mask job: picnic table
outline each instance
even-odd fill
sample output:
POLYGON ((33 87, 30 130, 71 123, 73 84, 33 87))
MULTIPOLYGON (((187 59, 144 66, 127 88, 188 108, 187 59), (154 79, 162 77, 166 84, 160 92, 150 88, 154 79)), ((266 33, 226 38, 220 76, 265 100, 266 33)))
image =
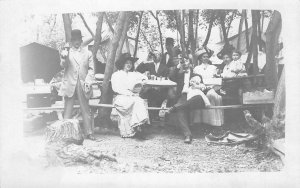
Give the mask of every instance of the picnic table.
POLYGON ((145 86, 156 87, 161 87, 166 88, 178 86, 176 85, 178 84, 170 80, 147 80, 145 84, 145 86))

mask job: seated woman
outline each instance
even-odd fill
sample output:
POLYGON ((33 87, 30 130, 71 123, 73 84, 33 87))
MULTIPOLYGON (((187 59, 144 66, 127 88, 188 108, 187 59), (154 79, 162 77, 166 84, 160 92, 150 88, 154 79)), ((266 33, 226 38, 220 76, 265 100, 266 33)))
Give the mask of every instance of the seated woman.
MULTIPOLYGON (((199 65, 194 68, 193 70, 193 74, 197 74, 202 76, 203 79, 208 78, 212 78, 216 77, 217 71, 217 67, 211 64, 209 59, 212 55, 213 52, 207 49, 201 49, 194 54, 198 57, 199 65)), ((194 113, 192 118, 194 123, 205 123, 214 126, 219 126, 223 125, 224 121, 224 114, 222 109, 205 109, 203 110, 195 110, 195 113, 194 113)), ((218 87, 212 87, 214 88, 208 90, 206 94, 212 106, 218 106, 222 105, 222 97, 216 92, 217 88, 218 87)))
POLYGON ((191 143, 192 139, 192 135, 190 130, 189 127, 189 121, 190 113, 191 113, 196 109, 200 109, 210 105, 209 99, 206 96, 203 92, 206 88, 202 81, 202 77, 198 75, 192 77, 189 83, 189 87, 188 87, 182 92, 184 93, 176 104, 168 110, 168 113, 175 112, 179 122, 179 126, 182 130, 185 137, 184 143, 191 143))
POLYGON ((224 52, 222 56, 223 58, 224 67, 222 72, 221 77, 226 78, 230 78, 240 76, 247 76, 244 64, 241 62, 240 57, 240 52, 236 51, 233 51, 233 53, 229 52, 224 52))
POLYGON ((141 126, 147 122, 148 122, 149 118, 148 112, 145 104, 143 99, 139 97, 139 91, 135 91, 137 84, 140 87, 147 78, 146 76, 140 73, 136 72, 132 72, 134 66, 133 65, 134 61, 136 61, 134 58, 130 57, 130 54, 122 54, 116 64, 117 71, 113 73, 111 79, 112 89, 116 94, 113 103, 119 116, 118 125, 120 132, 121 137, 126 138, 135 136, 139 137, 141 132, 141 126))
POLYGON ((232 53, 232 61, 233 65, 234 69, 233 67, 233 72, 237 73, 236 74, 236 76, 247 76, 247 74, 244 63, 241 60, 241 52, 237 50, 234 50, 232 53))
MULTIPOLYGON (((226 78, 231 78, 239 76, 237 75, 244 76, 245 74, 245 68, 242 62, 238 61, 236 56, 239 56, 238 52, 230 53, 232 52, 228 51, 223 53, 223 61, 224 65, 225 65, 221 74, 221 77, 226 78), (232 55, 234 54, 235 54, 235 59, 237 60, 233 61, 232 55)), ((223 82, 223 87, 222 85, 221 93, 225 94, 230 97, 229 98, 227 97, 228 100, 224 100, 223 102, 229 105, 230 104, 237 104, 240 102, 239 99, 239 89, 242 85, 242 81, 240 80, 230 80, 230 79, 223 82)))

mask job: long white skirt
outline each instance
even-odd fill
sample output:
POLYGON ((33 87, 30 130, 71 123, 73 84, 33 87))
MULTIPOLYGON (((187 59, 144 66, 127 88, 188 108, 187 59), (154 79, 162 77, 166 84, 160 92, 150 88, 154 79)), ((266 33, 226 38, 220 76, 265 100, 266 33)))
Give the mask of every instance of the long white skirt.
POLYGON ((115 108, 119 117, 118 120, 118 129, 119 127, 121 137, 130 137, 134 136, 136 132, 135 128, 149 121, 149 116, 147 108, 145 103, 143 99, 137 96, 132 96, 118 95, 114 98, 113 103, 116 108, 115 108))
MULTIPOLYGON (((214 126, 220 126, 224 124, 224 110, 220 109, 208 109, 210 110, 205 109, 203 110, 195 110, 193 114, 192 112, 192 119, 191 119, 193 123, 205 123, 214 126)), ((218 106, 222 105, 222 97, 215 92, 216 91, 212 89, 208 91, 206 95, 208 98, 212 106, 218 106)))

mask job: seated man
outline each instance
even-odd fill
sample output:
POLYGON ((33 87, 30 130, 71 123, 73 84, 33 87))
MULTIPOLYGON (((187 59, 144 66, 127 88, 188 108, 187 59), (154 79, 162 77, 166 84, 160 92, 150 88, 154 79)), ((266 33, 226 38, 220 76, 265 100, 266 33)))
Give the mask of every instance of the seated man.
POLYGON ((172 107, 168 110, 168 113, 175 112, 178 119, 178 124, 182 131, 185 137, 184 143, 191 143, 192 139, 192 134, 189 127, 189 121, 190 113, 191 113, 196 109, 201 109, 205 107, 210 105, 210 104, 209 100, 203 92, 206 88, 207 87, 203 84, 202 77, 199 75, 195 75, 197 76, 193 76, 189 82, 189 86, 185 85, 184 90, 183 88, 182 94, 178 102, 172 107))
POLYGON ((168 75, 168 70, 166 65, 161 63, 161 61, 162 57, 160 52, 156 51, 155 51, 151 53, 150 56, 153 60, 153 62, 145 63, 142 62, 136 69, 139 72, 143 73, 147 72, 151 75, 153 75, 157 77, 167 77, 168 75))
MULTIPOLYGON (((146 63, 142 63, 135 69, 139 72, 144 73, 151 77, 163 77, 167 78, 168 76, 168 69, 166 65, 161 63, 161 59, 162 57, 160 52, 156 51, 154 51, 154 52, 150 54, 150 58, 153 58, 153 62, 146 63)), ((148 99, 148 102, 149 106, 160 107, 162 104, 164 100, 168 98, 168 88, 159 88, 153 87, 149 88, 150 87, 146 88, 142 91, 141 96, 143 98, 148 99)), ((158 111, 154 111, 150 113, 151 119, 159 118, 158 117, 158 111)))

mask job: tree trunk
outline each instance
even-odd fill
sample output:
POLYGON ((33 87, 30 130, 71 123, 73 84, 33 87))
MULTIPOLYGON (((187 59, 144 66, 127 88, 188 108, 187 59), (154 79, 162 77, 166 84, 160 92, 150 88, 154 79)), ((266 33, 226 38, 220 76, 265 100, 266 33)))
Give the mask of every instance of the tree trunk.
POLYGON ((185 22, 185 10, 182 10, 182 23, 183 33, 184 39, 183 37, 184 41, 183 39, 184 43, 185 51, 187 51, 186 47, 187 48, 185 37, 186 39, 186 35, 185 22))
POLYGON ((203 46, 206 46, 208 44, 211 33, 211 32, 213 25, 213 24, 215 20, 215 13, 216 15, 215 11, 213 11, 212 16, 210 20, 209 26, 205 41, 204 40, 203 46))
POLYGON ((278 84, 275 95, 274 100, 273 117, 273 121, 275 121, 277 117, 280 113, 281 112, 285 112, 285 97, 286 99, 285 93, 286 95, 285 88, 285 68, 284 66, 278 83, 278 84))
POLYGON ((193 10, 189 10, 189 38, 191 50, 192 58, 193 56, 192 63, 195 64, 196 62, 195 52, 196 48, 196 41, 194 37, 194 12, 193 10))
POLYGON ((261 32, 261 23, 260 22, 261 18, 260 11, 257 11, 257 20, 258 18, 257 22, 258 34, 258 39, 259 51, 262 51, 262 45, 261 40, 262 42, 261 34, 262 30, 261 32))
POLYGON ((246 43, 247 51, 249 52, 250 49, 249 44, 249 37, 248 24, 247 11, 245 10, 243 10, 242 13, 245 19, 245 31, 246 43))
POLYGON ((126 48, 127 52, 131 54, 129 42, 128 38, 126 38, 126 48))
POLYGON ((229 43, 226 31, 225 22, 225 17, 226 15, 224 11, 222 10, 221 11, 220 19, 220 23, 222 30, 223 35, 225 44, 225 46, 229 45, 229 43))
POLYGON ((253 52, 253 46, 252 48, 253 45, 251 41, 249 48, 247 58, 245 63, 245 67, 247 71, 248 75, 253 73, 249 71, 251 70, 249 69, 250 67, 250 63, 252 58, 253 52))
POLYGON ((196 43, 195 48, 197 48, 198 40, 198 31, 199 17, 199 10, 197 10, 196 18, 195 29, 195 33, 194 31, 195 35, 194 37, 195 41, 195 45, 196 43))
POLYGON ((143 14, 143 11, 142 11, 139 16, 139 21, 137 30, 137 34, 135 40, 135 47, 133 56, 136 57, 137 53, 138 46, 139 36, 140 31, 141 27, 142 18, 143 14))
POLYGON ((251 10, 252 18, 252 36, 251 41, 252 45, 253 61, 253 74, 256 75, 259 73, 258 64, 258 42, 257 27, 258 23, 257 10, 251 10))
POLYGON ((194 37, 193 22, 193 10, 188 10, 188 38, 187 47, 191 47, 191 43, 192 43, 194 37))
POLYGON ((235 13, 233 12, 230 18, 230 23, 229 21, 228 27, 226 33, 227 36, 229 36, 229 33, 233 19, 235 15, 235 13))
POLYGON ((263 12, 261 16, 262 17, 261 20, 261 30, 263 33, 264 27, 264 19, 265 17, 263 12))
POLYGON ((158 11, 156 11, 156 17, 152 11, 150 11, 151 14, 155 20, 156 20, 159 33, 160 42, 161 48, 161 53, 164 54, 164 50, 163 43, 162 35, 160 23, 158 16, 158 11))
POLYGON ((182 50, 183 57, 184 56, 186 56, 185 41, 184 30, 184 26, 181 18, 181 14, 179 10, 177 10, 175 11, 176 17, 177 29, 180 35, 180 42, 182 50))
MULTIPOLYGON (((127 34, 127 33, 129 26, 129 22, 130 24, 129 20, 131 13, 132 12, 126 12, 126 17, 124 22, 124 26, 121 37, 119 41, 119 43, 116 53, 115 61, 116 59, 117 61, 122 53, 122 51, 124 44, 127 34)), ((116 67, 113 69, 116 70, 116 67)))
POLYGON ((244 16, 243 11, 244 11, 246 10, 242 10, 242 15, 240 19, 239 27, 238 34, 237 49, 238 50, 240 51, 241 49, 240 50, 241 46, 241 37, 243 36, 241 36, 243 29, 243 25, 245 17, 244 16))
POLYGON ((266 58, 265 77, 266 83, 268 88, 276 90, 278 78, 277 77, 277 63, 275 57, 277 55, 278 47, 278 41, 281 30, 282 24, 281 15, 278 11, 274 11, 266 32, 266 58))
POLYGON ((100 13, 99 13, 97 22, 96 23, 96 29, 94 41, 94 45, 92 51, 94 61, 95 65, 95 67, 97 67, 96 62, 97 64, 97 58, 96 56, 99 49, 102 38, 101 36, 102 30, 103 21, 104 13, 102 12, 100 13))
MULTIPOLYGON (((106 65, 102 87, 101 103, 103 103, 108 104, 112 102, 112 92, 109 86, 110 86, 110 82, 111 76, 113 72, 116 54, 116 53, 122 33, 123 33, 124 25, 126 18, 126 12, 120 12, 118 16, 115 32, 112 39, 109 49, 108 57, 106 65)), ((100 117, 104 117, 109 118, 110 112, 109 108, 105 109, 106 108, 103 108, 98 111, 100 117)))
POLYGON ((105 12, 104 14, 106 22, 110 29, 113 34, 114 32, 114 30, 110 21, 108 18, 107 14, 105 12))
POLYGON ((65 38, 66 42, 71 42, 71 35, 72 25, 72 21, 69 14, 62 14, 64 26, 65 34, 65 38))

